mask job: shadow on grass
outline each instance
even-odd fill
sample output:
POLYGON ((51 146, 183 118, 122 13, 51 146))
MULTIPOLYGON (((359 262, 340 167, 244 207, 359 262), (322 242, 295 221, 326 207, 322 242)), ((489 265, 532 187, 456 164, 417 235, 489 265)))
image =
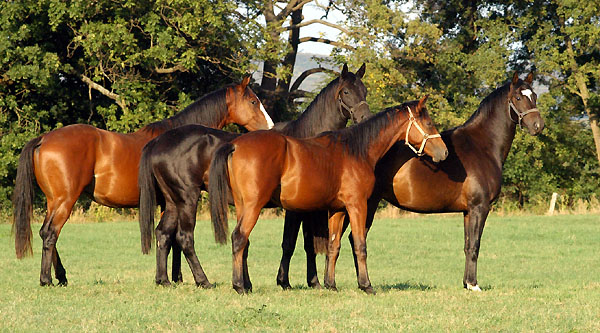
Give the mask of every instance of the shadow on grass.
POLYGON ((403 283, 388 284, 380 285, 375 287, 380 290, 386 292, 384 291, 399 290, 413 290, 424 291, 431 290, 435 289, 435 286, 432 286, 420 283, 406 282, 401 282, 403 283))

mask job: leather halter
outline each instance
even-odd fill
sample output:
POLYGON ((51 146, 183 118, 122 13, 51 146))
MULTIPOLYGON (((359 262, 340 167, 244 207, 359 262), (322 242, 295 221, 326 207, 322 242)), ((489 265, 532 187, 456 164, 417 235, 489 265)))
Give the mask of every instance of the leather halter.
POLYGON ((424 149, 428 139, 433 138, 438 138, 442 136, 439 134, 428 135, 420 126, 416 120, 409 106, 407 106, 408 111, 409 115, 409 122, 406 133, 405 144, 409 147, 419 156, 424 156, 424 149), (411 127, 413 124, 417 129, 423 136, 423 138, 419 149, 417 150, 409 141, 409 135, 411 127))
POLYGON ((522 119, 528 114, 537 112, 538 114, 540 113, 538 109, 539 108, 535 108, 529 109, 523 112, 520 112, 515 106, 509 98, 508 109, 508 114, 511 121, 519 125, 519 128, 522 129, 522 119), (511 107, 518 117, 518 121, 515 121, 512 116, 510 110, 511 112, 511 107))
POLYGON ((368 105, 368 102, 367 104, 366 100, 361 101, 355 105, 351 107, 346 104, 342 99, 341 95, 340 94, 338 100, 341 106, 340 111, 343 117, 346 117, 343 112, 344 107, 349 113, 351 119, 354 112, 355 108, 356 109, 364 104, 368 105))

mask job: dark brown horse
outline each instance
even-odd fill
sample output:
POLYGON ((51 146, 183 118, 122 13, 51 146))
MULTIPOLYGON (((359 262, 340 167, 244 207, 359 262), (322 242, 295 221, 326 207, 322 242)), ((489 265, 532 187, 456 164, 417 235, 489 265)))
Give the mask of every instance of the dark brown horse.
POLYGON ((253 91, 248 87, 249 77, 240 84, 229 86, 204 96, 173 117, 146 126, 134 133, 124 134, 111 132, 80 124, 67 126, 37 137, 26 144, 20 156, 13 201, 14 209, 13 229, 15 233, 16 254, 18 258, 31 253, 31 220, 34 189, 34 177, 47 198, 47 212, 40 233, 43 243, 40 285, 52 285, 50 271, 53 263, 60 286, 67 284, 66 274, 56 249, 56 243, 61 230, 71 213, 72 207, 84 191, 97 203, 111 207, 134 207, 138 205, 139 195, 137 181, 139 160, 143 146, 150 140, 169 129, 186 124, 197 123, 216 128, 220 128, 229 123, 237 123, 251 130, 271 128, 273 124, 253 91))
POLYGON ((358 266, 358 287, 368 293, 374 293, 369 280, 366 263, 365 221, 367 212, 367 200, 371 194, 375 182, 374 169, 377 162, 393 144, 402 139, 412 144, 424 147, 424 153, 439 161, 446 158, 448 151, 431 123, 423 100, 411 102, 387 110, 359 124, 343 130, 324 133, 316 137, 305 139, 292 138, 273 131, 260 131, 249 133, 221 146, 217 151, 210 167, 209 195, 211 206, 211 214, 216 240, 226 242, 228 196, 230 188, 235 204, 238 224, 232 234, 233 264, 233 287, 239 293, 249 292, 252 288, 247 268, 248 238, 257 221, 261 209, 272 200, 287 210, 307 211, 324 210, 329 211, 329 244, 325 286, 335 290, 335 264, 338 256, 343 219, 347 211, 354 237, 358 266), (421 128, 432 137, 422 134, 416 128, 421 128))
MULTIPOLYGON (((156 203, 156 185, 165 202, 165 209, 155 232, 158 244, 157 255, 156 283, 162 285, 170 284, 167 274, 167 259, 169 248, 173 248, 172 278, 174 282, 181 282, 181 259, 180 254, 182 249, 198 286, 207 287, 211 286, 200 264, 194 249, 194 233, 197 205, 201 192, 207 190, 209 167, 215 151, 222 144, 231 141, 240 135, 207 128, 199 125, 187 125, 166 132, 148 143, 144 148, 140 162, 139 180, 140 192, 140 228, 142 236, 142 251, 147 254, 152 244, 152 236, 156 203)), ((366 89, 361 80, 365 71, 365 64, 354 74, 349 72, 347 66, 343 67, 341 75, 325 87, 303 113, 294 121, 276 125, 276 131, 295 137, 306 137, 313 136, 324 131, 344 128, 351 117, 356 123, 371 115, 366 100, 366 89)))
MULTIPOLYGON (((531 135, 537 135, 544 129, 544 123, 536 106, 537 97, 531 86, 533 76, 531 72, 523 82, 516 72, 511 81, 494 91, 482 101, 478 109, 464 125, 442 132, 442 137, 449 151, 449 157, 441 163, 433 164, 428 158, 418 158, 412 152, 401 145, 394 145, 376 166, 376 181, 373 193, 368 202, 367 232, 371 226, 379 201, 383 199, 400 208, 411 211, 425 213, 463 212, 464 216, 464 250, 466 258, 463 282, 464 287, 470 290, 480 291, 477 279, 477 262, 480 246, 480 240, 491 203, 497 198, 500 192, 502 179, 502 168, 511 147, 517 125, 525 127, 531 135)), ((308 247, 308 256, 315 256, 308 247)), ((309 233, 318 226, 308 229, 309 233)), ((350 242, 354 242, 351 235, 350 242)), ((304 235, 309 238, 313 235, 304 235)))

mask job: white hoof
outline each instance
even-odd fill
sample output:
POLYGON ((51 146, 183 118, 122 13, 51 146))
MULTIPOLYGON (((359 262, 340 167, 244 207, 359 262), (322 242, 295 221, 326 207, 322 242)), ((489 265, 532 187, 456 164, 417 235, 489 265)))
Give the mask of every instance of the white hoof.
POLYGON ((467 284, 467 289, 473 291, 480 292, 482 291, 478 285, 474 285, 474 286, 470 284, 467 284))

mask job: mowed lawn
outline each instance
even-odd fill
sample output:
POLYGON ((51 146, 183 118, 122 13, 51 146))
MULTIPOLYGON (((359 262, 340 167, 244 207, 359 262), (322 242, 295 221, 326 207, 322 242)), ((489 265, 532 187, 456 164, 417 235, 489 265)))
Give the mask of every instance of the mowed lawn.
MULTIPOLYGON (((480 293, 468 292, 462 288, 464 262, 462 216, 451 215, 376 220, 368 238, 368 263, 370 278, 378 295, 368 296, 358 290, 348 240, 344 237, 336 272, 339 292, 307 289, 305 282, 305 262, 300 235, 291 269, 292 290, 282 292, 275 282, 281 251, 282 219, 259 221, 251 236, 249 266, 254 292, 247 296, 238 296, 231 287, 231 245, 219 246, 214 242, 209 221, 197 221, 196 248, 200 261, 215 289, 207 290, 195 288, 187 263, 183 263, 184 283, 175 287, 162 288, 154 285, 155 255, 141 255, 138 224, 133 222, 82 224, 65 224, 58 246, 69 280, 69 287, 39 287, 39 276, 41 243, 37 235, 40 225, 34 225, 34 257, 23 260, 15 259, 9 224, 0 224, 0 331, 104 331, 127 330, 180 331, 406 331, 600 331, 600 215, 489 217, 483 236, 479 262, 479 282, 484 291, 480 293)), ((323 279, 324 257, 318 256, 319 279, 323 279)))

